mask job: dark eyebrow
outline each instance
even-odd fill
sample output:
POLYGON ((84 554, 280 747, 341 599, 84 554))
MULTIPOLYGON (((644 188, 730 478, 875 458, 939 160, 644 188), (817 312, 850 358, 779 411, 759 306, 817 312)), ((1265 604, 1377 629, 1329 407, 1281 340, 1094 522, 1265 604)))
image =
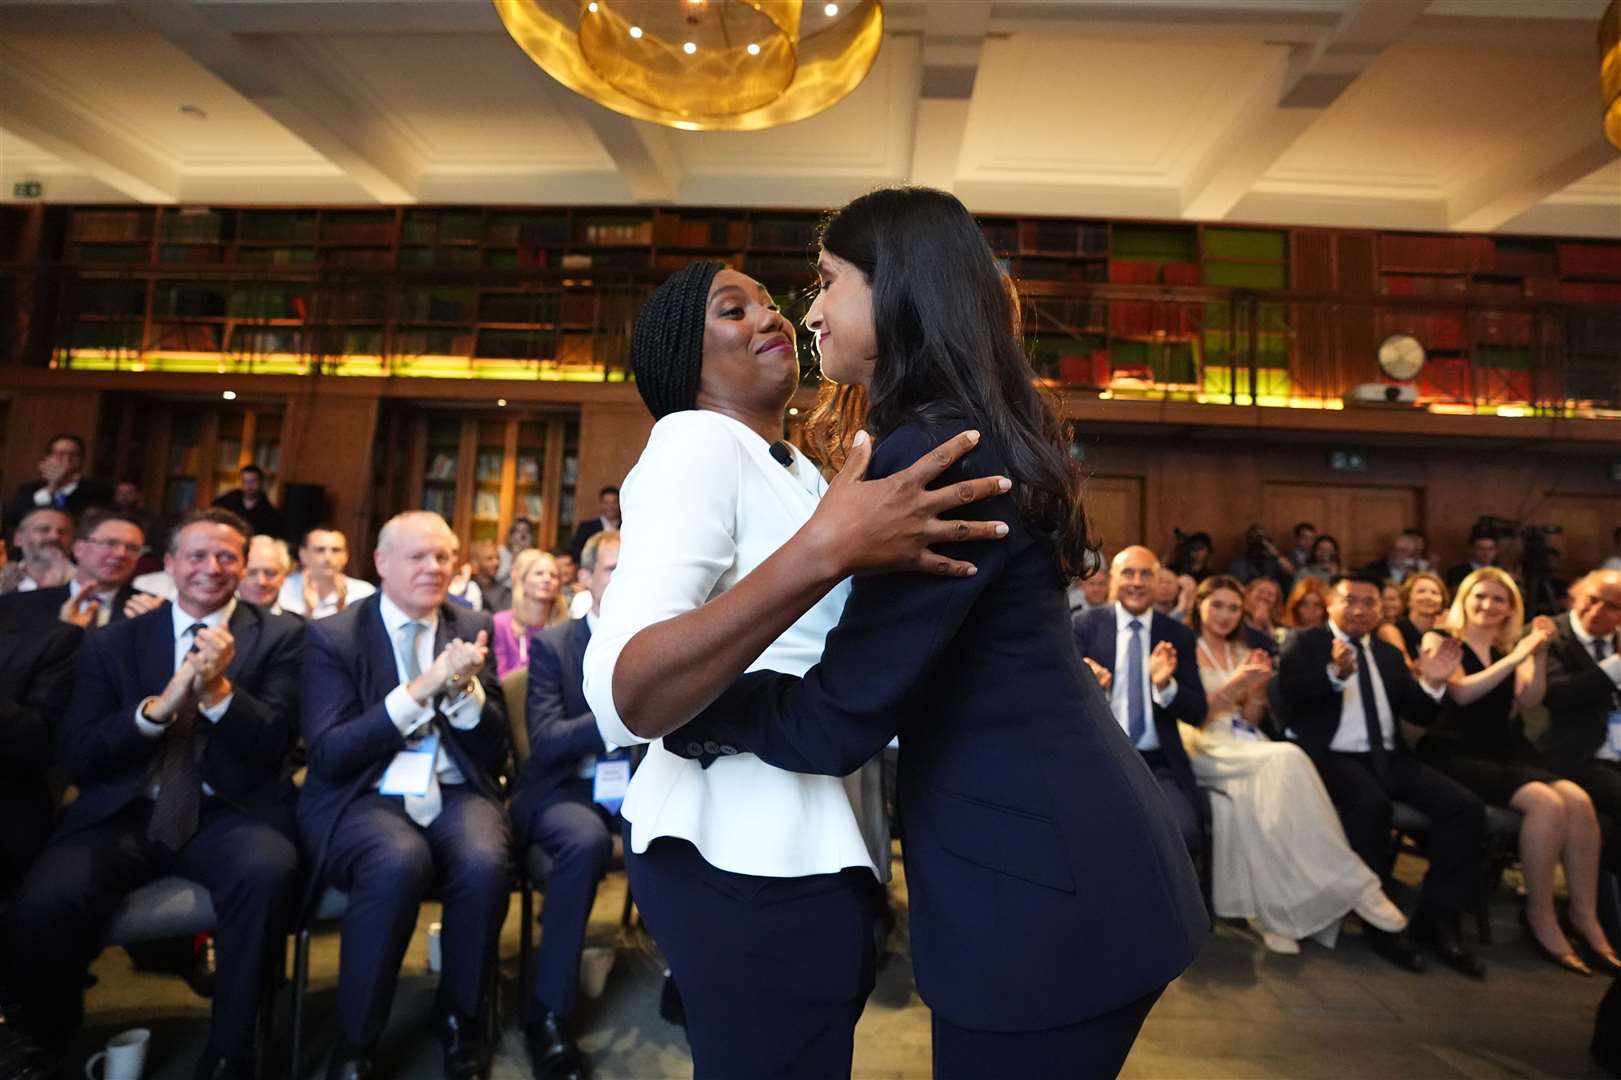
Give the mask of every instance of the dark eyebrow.
POLYGON ((711 301, 719 300, 723 296, 728 293, 736 293, 742 295, 747 298, 741 286, 734 284, 727 284, 719 287, 711 297, 711 301))

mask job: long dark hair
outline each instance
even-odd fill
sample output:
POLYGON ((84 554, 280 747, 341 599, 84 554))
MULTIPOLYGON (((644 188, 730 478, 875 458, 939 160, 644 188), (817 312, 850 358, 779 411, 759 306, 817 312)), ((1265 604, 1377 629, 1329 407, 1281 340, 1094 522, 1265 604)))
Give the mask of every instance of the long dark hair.
POLYGON ((1021 343, 1021 316, 1014 285, 998 265, 974 218, 954 196, 928 187, 883 188, 857 198, 823 223, 821 248, 858 268, 871 287, 878 360, 868 389, 827 384, 805 430, 812 453, 837 468, 855 432, 864 425, 878 440, 906 423, 962 419, 977 427, 1002 457, 1015 485, 1014 494, 1025 523, 1052 538, 1065 577, 1085 576, 1100 564, 1080 499, 1080 468, 1069 454, 1070 430, 1035 382, 1035 375, 1021 343))

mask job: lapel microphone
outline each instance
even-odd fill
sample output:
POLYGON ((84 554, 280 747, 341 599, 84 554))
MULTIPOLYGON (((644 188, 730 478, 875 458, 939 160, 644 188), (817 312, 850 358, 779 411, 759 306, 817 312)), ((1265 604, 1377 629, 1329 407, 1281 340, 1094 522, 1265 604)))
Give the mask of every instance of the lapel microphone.
POLYGON ((770 444, 768 453, 780 464, 786 468, 791 468, 794 460, 792 450, 786 442, 776 441, 770 444))

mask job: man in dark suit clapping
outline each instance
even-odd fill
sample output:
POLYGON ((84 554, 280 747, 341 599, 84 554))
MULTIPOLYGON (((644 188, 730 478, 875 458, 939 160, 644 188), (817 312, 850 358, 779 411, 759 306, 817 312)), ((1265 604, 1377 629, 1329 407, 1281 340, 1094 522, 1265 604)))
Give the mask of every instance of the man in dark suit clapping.
POLYGON ((619 533, 614 530, 595 533, 584 546, 581 571, 593 603, 586 616, 544 630, 531 641, 526 716, 530 755, 518 778, 512 813, 523 847, 539 843, 550 860, 535 982, 533 1015, 525 1034, 534 1075, 559 1080, 585 1077, 586 1065, 564 1024, 577 996, 582 946, 591 908, 612 851, 612 834, 631 766, 626 751, 608 754, 583 691, 583 658, 600 610, 601 599, 618 562, 619 533))
POLYGON ((61 764, 80 790, 52 840, 25 878, 11 913, 3 1004, 8 1022, 50 1051, 63 1048, 81 1019, 84 978, 113 912, 130 891, 158 877, 179 874, 208 888, 217 913, 218 969, 209 1036, 198 1077, 251 1077, 258 999, 285 946, 300 888, 298 855, 293 839, 287 761, 302 653, 301 625, 234 600, 243 569, 247 525, 226 510, 210 509, 192 515, 175 531, 165 563, 178 588, 176 602, 85 636, 73 693, 58 742, 61 764))
POLYGON ((84 633, 80 627, 60 622, 40 630, 12 623, 0 615, 0 912, 51 832, 54 808, 46 773, 54 761, 53 744, 70 695, 77 653, 84 633))
MULTIPOLYGON (((1484 964, 1462 945, 1457 913, 1473 901, 1481 873, 1484 806, 1472 792, 1408 754, 1397 727, 1398 718, 1425 725, 1437 717, 1448 678, 1459 663, 1463 648, 1455 638, 1431 644, 1421 653, 1416 680, 1398 649, 1372 635, 1380 619, 1381 580, 1360 574, 1338 578, 1331 584, 1327 623, 1292 634, 1280 655, 1272 702, 1287 733, 1309 753, 1339 814, 1352 850, 1388 885, 1394 860, 1391 830, 1393 800, 1409 803, 1431 819, 1424 843, 1430 866, 1423 883, 1423 906, 1415 923, 1432 941, 1444 963, 1474 977, 1484 976, 1484 964)), ((1392 962, 1413 971, 1423 970, 1423 957, 1401 936, 1367 929, 1372 945, 1392 962)))
POLYGON ((456 538, 439 514, 412 511, 389 520, 379 534, 374 560, 382 589, 325 620, 308 623, 302 722, 311 763, 298 808, 299 825, 320 880, 349 893, 339 960, 338 1039, 328 1076, 354 1080, 372 1075, 372 1055, 387 1018, 401 963, 417 921, 419 905, 436 882, 443 893, 443 967, 436 1010, 448 1078, 470 1078, 484 1073, 489 1052, 480 1035, 486 985, 510 891, 510 832, 497 777, 507 757, 509 738, 500 688, 488 644, 491 616, 446 601, 455 566, 456 538))
POLYGON ((1117 553, 1110 567, 1116 603, 1077 614, 1072 621, 1077 648, 1109 698, 1114 715, 1153 772, 1172 809, 1190 853, 1197 853, 1202 845, 1202 803, 1177 726, 1179 721, 1198 727, 1206 718, 1207 701, 1197 667, 1196 639, 1191 629, 1152 609, 1152 587, 1160 566, 1158 558, 1146 547, 1131 546, 1117 553))
POLYGON ((12 593, 0 599, 0 609, 6 622, 41 630, 60 619, 91 631, 155 609, 161 599, 135 590, 131 583, 146 539, 136 519, 115 511, 91 510, 85 514, 72 547, 76 568, 67 584, 12 593))

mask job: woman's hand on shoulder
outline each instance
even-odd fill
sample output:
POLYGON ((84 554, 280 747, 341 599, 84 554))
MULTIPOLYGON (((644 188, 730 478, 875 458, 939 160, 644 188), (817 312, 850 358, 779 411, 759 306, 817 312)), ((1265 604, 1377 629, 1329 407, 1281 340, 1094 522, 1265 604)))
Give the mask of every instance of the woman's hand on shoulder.
POLYGON ((977 446, 979 432, 964 431, 922 455, 916 462, 887 476, 870 480, 865 478, 873 453, 872 439, 864 432, 858 433, 847 458, 803 532, 818 553, 829 560, 833 576, 892 571, 919 571, 947 577, 968 577, 976 572, 974 565, 933 552, 931 545, 996 540, 1006 537, 1009 526, 1004 521, 943 519, 945 514, 1011 490, 1011 480, 1003 475, 967 479, 933 490, 928 487, 977 446))

